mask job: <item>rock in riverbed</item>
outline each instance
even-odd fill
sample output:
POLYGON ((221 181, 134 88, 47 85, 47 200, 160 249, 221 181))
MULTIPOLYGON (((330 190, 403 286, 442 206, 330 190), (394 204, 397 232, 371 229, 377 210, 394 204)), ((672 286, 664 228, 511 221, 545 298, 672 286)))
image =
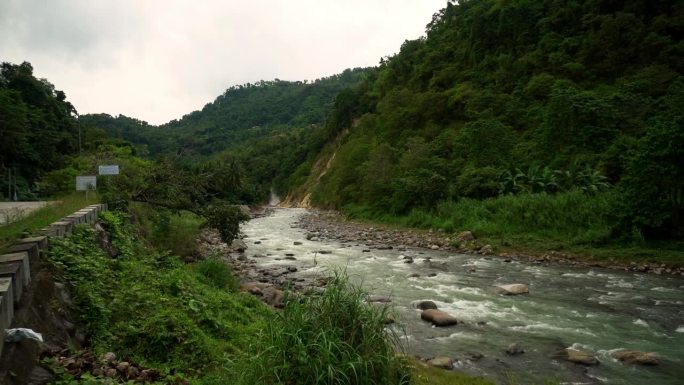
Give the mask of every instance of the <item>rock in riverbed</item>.
POLYGON ((457 325, 458 323, 456 318, 443 311, 435 309, 426 309, 421 314, 421 318, 425 321, 431 322, 435 326, 441 327, 448 326, 457 325))
POLYGON ((528 294, 529 290, 528 286, 524 284, 516 283, 518 284, 498 285, 497 287, 500 293, 506 295, 513 295, 528 294))
POLYGON ((655 353, 651 352, 644 352, 629 350, 621 350, 613 353, 612 352, 612 356, 618 360, 630 364, 634 364, 652 366, 660 364, 659 357, 655 353))
POLYGON ((449 370, 453 369, 454 362, 453 358, 440 356, 441 357, 436 357, 427 361, 427 364, 431 366, 444 369, 449 370))
POLYGON ((423 310, 434 309, 438 309, 437 305, 432 301, 422 301, 418 303, 416 307, 419 309, 423 310))
POLYGON ((510 345, 509 345, 507 349, 506 350, 506 354, 513 356, 522 354, 525 352, 523 347, 518 343, 514 343, 510 345))
POLYGON ((588 353, 577 349, 571 348, 567 348, 560 351, 555 355, 556 357, 573 363, 587 366, 591 366, 598 365, 599 361, 594 357, 588 353))

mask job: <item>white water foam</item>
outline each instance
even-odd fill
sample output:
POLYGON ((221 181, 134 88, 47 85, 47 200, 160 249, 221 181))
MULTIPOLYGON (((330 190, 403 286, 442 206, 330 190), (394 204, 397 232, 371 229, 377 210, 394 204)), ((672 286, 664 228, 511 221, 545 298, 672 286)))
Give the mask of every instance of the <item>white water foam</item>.
POLYGON ((648 323, 645 321, 641 319, 637 319, 633 321, 634 326, 635 325, 637 325, 649 328, 650 327, 648 323))
POLYGON ((463 332, 456 332, 448 336, 442 337, 436 337, 429 339, 434 341, 443 342, 451 342, 454 340, 480 340, 484 337, 480 334, 471 333, 463 332))
POLYGON ((684 333, 684 326, 679 326, 675 331, 675 332, 680 333, 684 333))
POLYGON ((542 333, 550 331, 557 332, 563 332, 575 334, 581 334, 595 337, 597 335, 585 329, 575 328, 565 328, 552 325, 545 323, 539 323, 522 326, 512 326, 508 328, 517 331, 529 332, 536 333, 542 332, 542 333))
POLYGON ((659 287, 655 287, 651 289, 651 291, 664 292, 675 292, 676 290, 672 288, 659 287))

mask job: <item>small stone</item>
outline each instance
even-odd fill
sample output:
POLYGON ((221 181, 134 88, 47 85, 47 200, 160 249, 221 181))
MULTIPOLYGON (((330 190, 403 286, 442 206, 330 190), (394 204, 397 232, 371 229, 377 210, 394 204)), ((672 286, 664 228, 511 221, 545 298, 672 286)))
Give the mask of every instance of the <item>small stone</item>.
POLYGON ((106 372, 106 377, 111 378, 116 378, 118 374, 117 370, 113 368, 108 368, 106 372))
POLYGON ((293 266, 288 266, 287 269, 289 272, 293 273, 298 271, 297 267, 293 266))
POLYGON ((516 343, 512 343, 514 344, 509 345, 507 349, 506 350, 506 354, 513 356, 522 354, 525 352, 523 348, 520 344, 516 343))
POLYGON ((472 232, 470 231, 466 231, 459 233, 456 237, 456 239, 460 242, 466 242, 473 241, 475 238, 472 232))
POLYGON ((292 243, 295 245, 302 245, 303 243, 299 241, 296 241, 292 243))
POLYGON ((139 373, 139 369, 134 366, 131 366, 127 369, 126 376, 129 379, 133 379, 138 377, 139 373))
POLYGON ((432 301, 420 301, 416 306, 417 308, 421 310, 434 309, 438 309, 437 305, 432 301))
POLYGON ((518 283, 516 284, 501 285, 497 286, 501 294, 508 295, 512 295, 527 294, 529 293, 529 289, 527 285, 518 283))
POLYGON ((125 361, 121 361, 117 366, 117 370, 122 373, 125 373, 128 369, 130 367, 130 363, 125 361))
POLYGON ((583 351, 577 349, 571 348, 567 348, 557 354, 562 358, 570 362, 578 364, 587 366, 591 366, 598 365, 599 361, 591 355, 583 351))
POLYGON ((110 352, 106 353, 101 357, 101 361, 107 363, 114 363, 112 362, 116 361, 116 356, 113 352, 110 352))

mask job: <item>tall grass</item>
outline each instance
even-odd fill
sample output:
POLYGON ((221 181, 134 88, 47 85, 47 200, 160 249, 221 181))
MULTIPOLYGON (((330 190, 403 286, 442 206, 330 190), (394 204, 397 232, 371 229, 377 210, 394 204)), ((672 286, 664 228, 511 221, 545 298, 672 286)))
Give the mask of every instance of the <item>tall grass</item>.
POLYGON ((165 210, 160 210, 148 205, 140 203, 135 203, 130 205, 130 209, 139 222, 146 238, 157 250, 168 250, 174 255, 185 257, 194 255, 197 250, 197 238, 200 232, 200 228, 203 220, 193 213, 183 211, 175 213, 165 210))
POLYGON ((375 308, 364 303, 365 294, 358 286, 351 284, 344 275, 336 275, 322 294, 303 297, 287 297, 285 309, 275 317, 262 332, 244 360, 236 365, 241 373, 235 384, 296 384, 300 385, 315 384, 409 384, 409 371, 403 359, 396 355, 397 339, 384 328, 388 308, 375 308))
POLYGON ((431 229, 440 229, 447 232, 470 230, 480 236, 521 241, 532 241, 537 240, 554 241, 570 245, 598 243, 605 241, 609 236, 611 228, 610 212, 614 197, 612 192, 604 192, 592 195, 576 190, 557 194, 524 194, 503 196, 486 200, 461 199, 457 201, 447 201, 439 203, 434 210, 415 209, 405 216, 398 216, 370 211, 364 207, 354 206, 347 206, 344 211, 352 218, 377 220, 412 227, 431 229))
POLYGON ((225 262, 217 258, 213 257, 200 262, 196 265, 197 270, 204 279, 205 283, 219 289, 226 289, 233 292, 237 291, 240 285, 239 280, 233 273, 231 267, 225 262))

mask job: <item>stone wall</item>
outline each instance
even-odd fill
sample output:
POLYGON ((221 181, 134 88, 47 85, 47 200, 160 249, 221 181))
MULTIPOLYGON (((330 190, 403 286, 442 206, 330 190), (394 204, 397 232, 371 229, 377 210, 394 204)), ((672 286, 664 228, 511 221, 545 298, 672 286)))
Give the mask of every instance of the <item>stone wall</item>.
POLYGON ((94 204, 65 217, 40 230, 36 236, 21 239, 0 253, 0 358, 5 344, 5 330, 14 327, 22 327, 22 325, 13 325, 15 309, 22 307, 22 294, 26 292, 31 282, 31 277, 39 263, 41 256, 48 252, 50 237, 60 237, 70 234, 76 224, 94 224, 97 220, 100 212, 107 210, 107 204, 94 204))

